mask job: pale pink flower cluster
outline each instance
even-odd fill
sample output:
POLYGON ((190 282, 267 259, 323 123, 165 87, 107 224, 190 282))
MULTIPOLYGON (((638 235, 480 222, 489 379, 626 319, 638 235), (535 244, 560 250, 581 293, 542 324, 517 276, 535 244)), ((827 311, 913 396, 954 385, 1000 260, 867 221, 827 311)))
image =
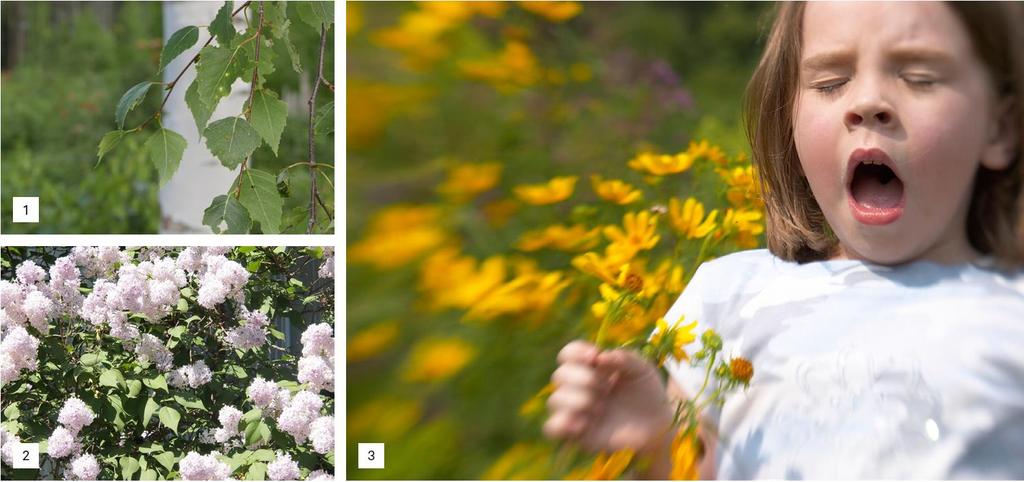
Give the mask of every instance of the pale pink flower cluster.
POLYGON ((227 464, 222 462, 217 459, 218 452, 212 452, 207 455, 200 455, 196 452, 192 451, 179 461, 179 474, 182 479, 187 480, 225 480, 229 478, 231 474, 231 469, 227 464))
POLYGON ((324 260, 318 271, 318 276, 321 278, 334 278, 335 267, 334 266, 334 247, 324 247, 324 260))
POLYGON ((28 333, 24 327, 18 326, 7 330, 0 343, 0 384, 4 384, 17 378, 22 370, 35 371, 38 365, 37 355, 39 340, 28 333))
POLYGON ((169 349, 156 337, 150 334, 144 334, 139 338, 139 342, 135 348, 135 354, 141 361, 154 363, 160 371, 167 372, 173 367, 173 357, 169 349))
POLYGON ((91 278, 96 278, 109 276, 113 274, 115 269, 118 264, 127 263, 129 260, 129 255, 119 250, 118 246, 84 247, 79 246, 72 249, 71 257, 78 266, 82 267, 84 275, 91 278))
POLYGON ((52 433, 48 440, 48 454, 54 458, 62 458, 78 452, 81 448, 80 444, 73 433, 63 426, 58 426, 52 433))
POLYGON ((314 421, 311 425, 309 437, 315 451, 321 454, 326 454, 334 449, 334 420, 332 416, 321 416, 314 421))
POLYGON ((5 464, 9 465, 13 465, 13 460, 12 455, 14 443, 22 443, 18 435, 10 434, 0 427, 0 461, 5 464))
POLYGON ((263 411, 266 416, 270 417, 274 417, 287 405, 291 398, 290 393, 287 389, 278 387, 275 382, 266 380, 261 377, 257 376, 246 390, 247 395, 254 404, 263 411))
POLYGON ((71 461, 70 469, 65 471, 64 476, 64 480, 92 480, 96 479, 100 472, 100 467, 96 458, 91 454, 82 454, 71 461))
POLYGON ((239 434, 238 425, 243 413, 233 406, 228 405, 222 408, 219 412, 219 420, 222 427, 217 429, 214 435, 215 440, 220 443, 224 443, 239 434))
POLYGON ((79 289, 81 285, 81 274, 70 255, 57 259, 49 270, 50 281, 49 285, 51 298, 58 306, 59 312, 63 315, 73 315, 79 311, 84 298, 79 289))
POLYGON ((42 334, 47 334, 49 330, 48 320, 55 314, 56 308, 49 295, 50 288, 42 282, 45 278, 45 271, 37 266, 33 261, 27 260, 17 267, 17 282, 12 282, 4 280, 0 281, 0 324, 7 328, 21 326, 29 324, 42 334))
POLYGON ((294 395, 277 418, 277 427, 293 436, 297 444, 303 444, 307 439, 311 429, 311 425, 319 416, 319 412, 323 403, 319 396, 312 392, 306 391, 300 391, 294 395))
POLYGON ((245 323, 237 327, 228 330, 225 337, 225 341, 233 347, 242 350, 259 347, 266 343, 266 327, 269 323, 267 316, 263 313, 259 311, 249 311, 244 305, 241 309, 241 315, 245 323))
POLYGON ((31 286, 41 282, 45 279, 46 271, 35 264, 35 262, 31 260, 26 260, 17 267, 16 272, 16 276, 19 282, 25 285, 31 286))
POLYGON ((212 373, 204 361, 200 360, 191 364, 182 366, 170 372, 167 376, 167 381, 169 385, 179 388, 187 386, 194 389, 212 381, 212 373))
POLYGON ((303 346, 303 355, 298 362, 298 382, 307 384, 313 391, 327 390, 333 392, 334 388, 334 339, 331 326, 325 323, 310 325, 303 333, 301 339, 303 346))
POLYGON ((58 422, 67 428, 73 435, 77 435, 82 428, 91 424, 95 416, 90 407, 77 397, 70 397, 64 404, 59 413, 58 422))
POLYGON ((309 481, 321 481, 334 480, 333 474, 328 473, 322 470, 316 470, 309 473, 306 480, 309 481))
POLYGON ((267 465, 267 475, 272 480, 298 480, 300 475, 298 464, 293 460, 289 454, 278 451, 274 460, 267 465))
POLYGON ((242 289, 249 279, 250 273, 238 263, 227 259, 222 255, 210 255, 206 253, 203 260, 204 266, 199 284, 198 303, 207 308, 212 308, 230 298, 240 303, 244 302, 244 296, 242 289))

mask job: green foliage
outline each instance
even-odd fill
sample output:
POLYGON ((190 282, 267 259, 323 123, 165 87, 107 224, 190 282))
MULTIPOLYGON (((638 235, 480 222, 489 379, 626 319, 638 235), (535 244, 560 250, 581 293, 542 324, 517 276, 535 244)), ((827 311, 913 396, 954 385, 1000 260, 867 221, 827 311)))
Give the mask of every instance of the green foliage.
POLYGON ((279 232, 282 209, 281 198, 278 193, 275 178, 268 173, 254 169, 245 169, 237 182, 240 190, 239 201, 248 211, 254 221, 259 222, 262 232, 268 234, 279 232))
POLYGON ((212 203, 204 212, 203 223, 211 228, 215 234, 219 234, 223 232, 234 234, 244 234, 248 232, 252 222, 246 209, 233 197, 226 195, 220 195, 215 198, 212 203), (221 228, 222 223, 226 225, 226 229, 221 228))
POLYGON ((211 123, 204 132, 207 147, 221 162, 227 169, 233 169, 245 161, 260 144, 260 139, 259 135, 249 122, 240 117, 229 117, 211 123))
POLYGON ((158 170, 160 186, 165 184, 177 169, 181 161, 187 143, 181 135, 168 129, 162 128, 150 136, 145 144, 150 160, 158 170))
POLYGON ((172 34, 161 52, 160 60, 159 71, 163 71, 166 66, 177 57, 186 50, 192 47, 198 41, 199 31, 198 27, 192 26, 186 26, 172 34))
MULTIPOLYGON (((277 156, 281 135, 285 126, 287 115, 287 106, 283 101, 279 100, 276 93, 263 89, 259 89, 253 95, 250 107, 252 126, 277 156)), ((330 106, 329 113, 333 116, 333 101, 324 106, 330 106)), ((323 133, 318 130, 318 135, 323 133)))
MULTIPOLYGON (((232 477, 242 479, 257 464, 267 465, 279 451, 291 454, 306 472, 319 469, 333 472, 333 459, 310 452, 308 445, 297 446, 292 437, 277 430, 275 419, 255 408, 244 392, 254 376, 284 382, 280 386, 298 391, 307 387, 296 382, 297 370, 294 356, 301 347, 280 347, 286 358, 270 357, 270 344, 240 354, 224 347, 225 330, 239 326, 236 303, 230 300, 212 311, 196 304, 197 282, 192 279, 181 292, 188 305, 184 311, 173 310, 159 322, 146 322, 131 314, 141 331, 167 342, 177 339, 180 343, 171 348, 174 366, 183 366, 195 360, 204 360, 213 372, 213 381, 196 388, 167 386, 166 377, 151 363, 141 361, 134 349, 78 316, 64 316, 50 320, 50 329, 46 335, 29 326, 27 331, 39 340, 39 369, 22 374, 4 385, 2 402, 3 428, 26 442, 42 442, 41 466, 62 469, 69 459, 53 460, 46 454, 45 442, 58 424, 57 417, 66 400, 73 395, 83 400, 97 417, 77 435, 85 452, 94 454, 101 463, 100 479, 178 479, 179 460, 192 451, 204 454, 218 450, 234 461, 232 477), (251 440, 262 443, 260 449, 240 447, 225 449, 221 444, 204 442, 202 435, 219 427, 218 411, 229 404, 245 412, 239 430, 252 425, 251 440)), ((244 304, 254 310, 264 309, 270 317, 282 316, 294 319, 293 332, 302 334, 308 321, 301 313, 315 309, 321 311, 312 319, 333 324, 333 279, 315 279, 298 286, 286 280, 309 275, 309 267, 322 263, 315 248, 293 248, 239 247, 225 255, 244 266, 255 267, 244 290, 244 304), (316 295, 322 302, 314 306, 301 303, 307 297, 316 295)), ((56 258, 67 255, 71 248, 2 248, 2 278, 8 282, 16 275, 13 268, 30 259, 47 270, 56 258)), ((53 472, 29 470, 10 473, 4 464, 2 478, 53 478, 53 472)), ((334 400, 322 392, 325 415, 335 411, 334 400)), ((147 258, 145 248, 128 252, 135 264, 147 258)), ((94 286, 95 278, 84 278, 82 288, 87 294, 94 286)), ((174 257, 178 247, 165 254, 174 257)))
MULTIPOLYGON (((155 115, 170 85, 151 86, 134 102, 125 102, 123 118, 110 121, 128 87, 159 80, 157 73, 172 77, 166 70, 180 43, 189 44, 194 30, 199 43, 209 39, 209 29, 201 25, 176 31, 174 42, 162 43, 160 3, 118 3, 108 7, 98 4, 74 5, 44 2, 17 4, 2 4, 5 31, 16 22, 24 36, 20 51, 10 54, 5 46, 5 74, 2 80, 0 148, 2 159, 0 218, 4 233, 153 233, 159 231, 161 215, 157 198, 161 173, 155 169, 145 142, 161 127, 155 115), (40 200, 40 224, 12 223, 12 196, 38 196, 40 200), (130 130, 145 122, 145 126, 132 134, 130 130)), ((283 98, 286 93, 298 92, 302 81, 294 70, 299 64, 316 65, 320 35, 298 18, 294 3, 264 2, 266 20, 261 37, 259 85, 283 98)), ((304 112, 294 111, 286 121, 276 148, 259 148, 252 154, 251 165, 276 173, 284 167, 308 158, 308 129, 304 112)), ((203 132, 216 104, 209 106, 198 100, 197 82, 183 81, 173 89, 182 89, 199 131, 203 132)), ((291 223, 294 212, 309 208, 307 190, 304 203, 298 198, 285 198, 281 223, 291 232, 305 232, 305 222, 291 223)), ((333 163, 333 136, 318 135, 315 140, 318 163, 333 163)), ((248 17, 250 36, 257 28, 259 1, 236 14, 248 17)), ((333 30, 329 34, 323 72, 333 72, 333 30)), ((242 61, 252 64, 256 40, 240 46, 242 61)), ((325 214, 318 215, 317 233, 330 229, 325 214)), ((245 82, 251 81, 251 65, 239 70, 245 82)), ((334 192, 320 192, 330 207, 334 192)), ((322 92, 317 107, 332 100, 322 92)), ((236 42, 246 39, 239 31, 236 42)))
POLYGON ((115 111, 115 121, 119 129, 123 129, 126 115, 143 101, 151 86, 156 82, 145 81, 135 85, 126 91, 117 104, 115 111))

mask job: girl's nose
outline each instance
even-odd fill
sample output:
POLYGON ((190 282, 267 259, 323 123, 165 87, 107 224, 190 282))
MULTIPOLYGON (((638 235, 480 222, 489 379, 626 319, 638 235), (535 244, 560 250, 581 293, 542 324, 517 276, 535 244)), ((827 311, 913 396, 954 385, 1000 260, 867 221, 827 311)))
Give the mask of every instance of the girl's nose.
POLYGON ((876 86, 865 86, 852 103, 844 116, 844 122, 849 130, 858 126, 865 127, 886 127, 893 123, 895 115, 891 105, 886 101, 876 86))

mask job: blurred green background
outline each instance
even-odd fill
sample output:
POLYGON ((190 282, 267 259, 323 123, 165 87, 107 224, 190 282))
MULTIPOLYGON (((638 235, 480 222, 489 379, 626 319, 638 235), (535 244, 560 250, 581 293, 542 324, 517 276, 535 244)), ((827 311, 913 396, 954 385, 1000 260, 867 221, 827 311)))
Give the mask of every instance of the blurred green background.
MULTIPOLYGON (((3 61, 0 88, 0 175, 2 229, 6 233, 158 233, 160 218, 156 169, 141 151, 146 136, 131 136, 105 157, 102 165, 95 169, 99 141, 106 132, 114 129, 113 114, 117 102, 128 88, 146 79, 159 80, 156 74, 162 45, 161 2, 2 2, 3 61), (39 196, 40 224, 12 224, 13 196, 39 196)), ((290 112, 277 157, 264 144, 254 153, 253 166, 274 173, 288 165, 308 157, 307 118, 303 112, 290 112)), ((291 68, 283 44, 274 45, 278 67, 268 78, 268 87, 276 91, 298 91, 300 78, 291 68)), ((320 37, 300 21, 290 32, 305 71, 316 64, 320 37)), ((285 200, 285 213, 306 204, 309 173, 293 171, 292 196, 285 200)), ((162 99, 162 92, 149 94, 129 117, 129 123, 155 112, 162 99)), ((316 138, 317 162, 334 163, 333 134, 316 138)), ((325 53, 325 73, 334 72, 332 34, 325 53)), ((331 93, 322 88, 318 104, 326 103, 331 93)), ((199 42, 205 42, 209 33, 202 27, 199 42)))
MULTIPOLYGON (((600 204, 590 189, 591 173, 641 186, 649 208, 674 196, 693 196, 715 208, 727 206, 728 177, 701 160, 689 172, 657 179, 631 172, 626 162, 645 151, 673 154, 686 151, 691 141, 709 140, 730 158, 728 167, 749 168, 749 150, 741 123, 742 94, 759 57, 771 4, 725 2, 495 3, 347 3, 347 98, 348 380, 348 478, 401 479, 549 478, 564 475, 551 470, 555 447, 541 438, 544 388, 555 366, 555 354, 568 340, 589 334, 578 325, 597 295, 596 284, 568 265, 573 256, 551 250, 524 253, 543 270, 560 269, 571 282, 541 319, 505 316, 483 322, 467 320, 464 310, 431 310, 431 282, 449 283, 450 291, 487 290, 485 276, 467 277, 457 262, 430 264, 439 246, 456 245, 461 254, 480 260, 502 257, 514 265, 523 250, 514 247, 524 231, 555 222, 584 224, 588 228, 620 223, 624 209, 600 204), (439 192, 455 167, 489 162, 501 164, 500 181, 469 202, 452 202, 439 192), (516 206, 513 187, 570 175, 580 176, 570 201, 542 206, 516 206), (357 470, 356 442, 385 442, 386 470, 357 470), (390 238, 402 240, 375 254, 372 245, 390 238)), ((689 270, 706 257, 698 241, 684 240, 666 258, 689 270)), ((716 243, 709 256, 736 250, 737 246, 716 243)))

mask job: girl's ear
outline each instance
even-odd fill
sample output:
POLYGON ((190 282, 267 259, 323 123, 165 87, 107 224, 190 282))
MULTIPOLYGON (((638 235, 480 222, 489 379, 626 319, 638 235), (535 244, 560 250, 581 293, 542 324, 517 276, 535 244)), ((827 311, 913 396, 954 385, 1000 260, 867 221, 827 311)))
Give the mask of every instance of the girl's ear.
POLYGON ((991 170, 1002 170, 1008 168, 1013 160, 1019 148, 1020 140, 1018 136, 1019 130, 1018 120, 1015 115, 1018 111, 1015 107, 1016 100, 1014 96, 1007 96, 998 104, 997 114, 992 127, 993 131, 982 153, 981 165, 991 170))

